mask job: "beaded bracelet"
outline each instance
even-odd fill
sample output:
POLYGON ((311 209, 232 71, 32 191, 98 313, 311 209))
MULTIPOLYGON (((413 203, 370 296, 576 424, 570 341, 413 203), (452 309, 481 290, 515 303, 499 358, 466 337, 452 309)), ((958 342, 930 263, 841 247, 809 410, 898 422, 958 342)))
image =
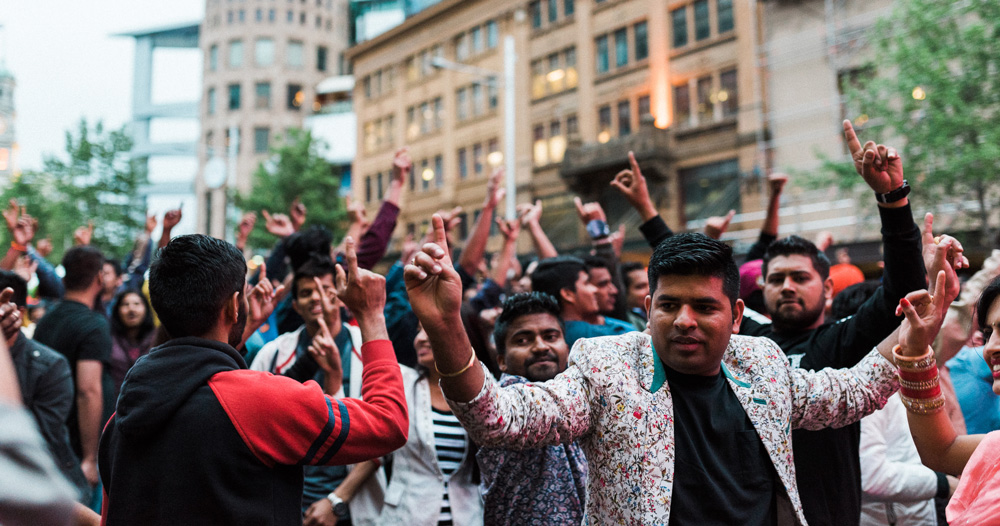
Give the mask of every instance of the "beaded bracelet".
POLYGON ((456 377, 464 373, 474 366, 477 360, 477 358, 474 349, 467 365, 458 371, 453 373, 442 373, 435 362, 435 368, 440 376, 443 378, 449 378, 456 377))
POLYGON ((893 349, 893 356, 898 368, 897 373, 900 386, 900 398, 907 410, 917 414, 930 414, 941 410, 944 406, 945 401, 939 385, 939 375, 933 351, 930 347, 927 352, 918 357, 902 356, 900 346, 896 345, 893 349))

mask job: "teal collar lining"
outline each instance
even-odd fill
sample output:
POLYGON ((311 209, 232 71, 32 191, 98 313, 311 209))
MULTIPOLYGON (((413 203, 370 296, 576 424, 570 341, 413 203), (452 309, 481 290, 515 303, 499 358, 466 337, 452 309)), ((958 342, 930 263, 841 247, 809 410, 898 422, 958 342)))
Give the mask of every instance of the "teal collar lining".
MULTIPOLYGON (((666 376, 665 367, 651 342, 651 348, 653 352, 654 372, 652 382, 648 392, 655 394, 666 382, 666 376)), ((725 377, 740 387, 751 388, 750 384, 735 378, 723 362, 720 365, 725 377)))

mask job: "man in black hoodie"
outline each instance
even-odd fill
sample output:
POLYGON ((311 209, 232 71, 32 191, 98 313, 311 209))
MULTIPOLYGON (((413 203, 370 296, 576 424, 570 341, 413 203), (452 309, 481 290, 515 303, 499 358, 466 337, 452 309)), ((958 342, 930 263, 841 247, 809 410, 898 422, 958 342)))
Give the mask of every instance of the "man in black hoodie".
POLYGON ((100 442, 99 464, 105 487, 103 524, 301 525, 302 465, 345 464, 380 457, 402 446, 407 439, 408 421, 400 371, 386 333, 383 312, 385 291, 383 278, 357 267, 353 241, 347 240, 347 272, 337 266, 337 296, 351 309, 359 324, 364 342, 361 352, 364 365, 362 393, 364 400, 328 398, 316 382, 302 382, 249 370, 234 346, 239 343, 247 317, 246 266, 242 253, 228 243, 201 234, 177 237, 161 250, 149 274, 151 302, 171 339, 139 360, 125 377, 116 411, 108 423, 100 442))

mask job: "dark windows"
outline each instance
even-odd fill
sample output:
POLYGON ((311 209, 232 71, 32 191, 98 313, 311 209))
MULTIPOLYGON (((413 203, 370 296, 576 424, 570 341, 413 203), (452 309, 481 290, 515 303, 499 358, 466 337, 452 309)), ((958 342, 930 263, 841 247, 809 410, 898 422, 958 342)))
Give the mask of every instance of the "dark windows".
POLYGON ((625 66, 628 62, 628 41, 626 28, 620 28, 614 32, 615 58, 615 67, 618 68, 625 66))
POLYGON ((325 46, 317 46, 317 70, 323 72, 327 71, 327 55, 328 51, 325 46))
POLYGON ((255 109, 269 109, 271 106, 271 85, 267 82, 263 82, 255 84, 255 109))
POLYGON ((619 136, 626 136, 630 134, 632 130, 631 121, 631 106, 629 100, 619 101, 617 106, 618 126, 618 130, 619 136))
POLYGON ((288 84, 287 88, 286 105, 287 109, 298 111, 302 106, 304 99, 304 94, 302 90, 302 86, 298 84, 288 84))
POLYGON ((695 28, 695 40, 698 41, 708 38, 711 32, 709 16, 709 7, 708 0, 697 0, 693 5, 694 10, 695 28))
POLYGON ((229 110, 239 110, 241 105, 241 84, 230 84, 228 87, 228 92, 229 96, 228 105, 229 110))
POLYGON ((720 90, 718 91, 717 98, 722 107, 722 113, 724 117, 734 116, 739 112, 737 78, 737 73, 736 69, 731 69, 720 73, 720 90))
POLYGON ((673 40, 672 40, 674 49, 687 45, 688 41, 687 18, 687 8, 678 8, 671 12, 673 40))
POLYGON ((721 34, 733 30, 734 26, 733 7, 733 0, 718 0, 717 5, 717 17, 718 33, 721 34))
POLYGON ((683 127, 689 125, 691 114, 691 103, 689 86, 685 83, 674 87, 674 121, 677 126, 683 127))
POLYGON ((648 56, 649 52, 648 45, 648 25, 645 20, 634 25, 634 46, 635 50, 634 57, 636 61, 645 60, 648 56))
POLYGON ((263 127, 254 128, 254 153, 260 154, 263 153, 268 153, 269 149, 269 128, 263 127))
POLYGON ((598 74, 609 72, 609 50, 608 35, 602 35, 596 39, 595 43, 596 45, 596 70, 598 74))

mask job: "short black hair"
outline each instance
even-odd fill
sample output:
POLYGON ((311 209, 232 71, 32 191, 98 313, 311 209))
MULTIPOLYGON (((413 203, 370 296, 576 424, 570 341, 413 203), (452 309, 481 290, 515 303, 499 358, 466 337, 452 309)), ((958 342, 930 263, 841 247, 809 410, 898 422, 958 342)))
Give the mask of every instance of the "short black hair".
POLYGON ((285 241, 285 250, 290 262, 291 268, 293 272, 311 259, 313 255, 325 255, 329 258, 333 236, 331 232, 321 225, 313 225, 306 229, 292 234, 285 241))
POLYGON ((622 263, 620 268, 625 287, 627 288, 632 285, 631 278, 629 277, 631 273, 637 270, 644 270, 644 266, 640 263, 636 262, 626 262, 622 263))
POLYGON ((139 289, 127 289, 118 293, 113 300, 110 323, 111 334, 121 336, 126 334, 127 330, 120 316, 120 304, 124 297, 129 294, 134 294, 138 296, 145 307, 146 313, 138 329, 139 333, 139 340, 141 341, 150 333, 155 329, 153 310, 145 295, 139 289))
POLYGON ((107 265, 111 265, 116 277, 121 277, 123 273, 123 268, 120 263, 115 260, 111 258, 106 258, 105 263, 107 265))
POLYGON ((336 268, 329 256, 324 256, 315 254, 297 269, 296 269, 293 277, 291 293, 293 299, 297 297, 298 291, 298 280, 305 278, 321 278, 328 275, 336 276, 336 268))
POLYGON ((983 290, 976 304, 976 313, 979 326, 981 330, 988 326, 988 322, 987 317, 989 309, 1000 294, 1000 275, 991 281, 983 290))
POLYGON ((576 282, 579 278, 580 272, 587 273, 587 268, 583 260, 570 256, 559 256, 541 260, 531 276, 532 290, 550 295, 560 301, 561 296, 560 291, 564 289, 576 290, 576 282))
POLYGON ((723 292, 730 300, 731 306, 735 308, 736 301, 739 297, 740 282, 739 271, 732 254, 732 248, 724 243, 700 233, 682 233, 668 237, 657 246, 651 257, 648 268, 648 277, 652 293, 655 289, 661 276, 677 275, 686 276, 696 275, 718 277, 723 280, 723 292))
POLYGON ((62 280, 66 291, 82 291, 91 285, 103 269, 105 258, 97 248, 90 246, 76 246, 69 249, 63 256, 62 265, 66 271, 62 280))
POLYGON ((0 270, 0 291, 8 287, 14 291, 11 300, 18 308, 26 308, 27 304, 27 283, 23 277, 12 271, 4 270, 0 270))
POLYGON ((610 273, 614 273, 614 267, 605 259, 595 255, 588 255, 583 258, 588 274, 591 269, 600 268, 606 269, 610 273))
POLYGON ((880 280, 868 280, 851 285, 845 288, 832 299, 830 320, 839 320, 855 314, 858 310, 878 289, 881 285, 880 280))
POLYGON ((564 323, 560 315, 560 308, 557 300, 547 293, 533 292, 516 294, 506 299, 501 312, 495 323, 493 333, 497 354, 504 355, 506 348, 506 337, 513 322, 520 317, 533 314, 550 314, 558 320, 561 329, 565 332, 564 323))
POLYGON ((149 280, 149 292, 152 305, 171 338, 205 335, 215 324, 225 304, 234 293, 243 293, 246 281, 247 266, 242 253, 230 243, 201 234, 177 236, 158 252, 158 256, 151 266, 149 280))
POLYGON ((781 256, 800 255, 809 257, 815 270, 819 273, 822 279, 825 280, 829 277, 829 272, 831 263, 827 256, 817 248, 815 244, 797 235, 792 235, 785 238, 774 241, 768 247, 763 258, 762 273, 765 278, 767 277, 767 268, 770 261, 775 257, 781 256))

